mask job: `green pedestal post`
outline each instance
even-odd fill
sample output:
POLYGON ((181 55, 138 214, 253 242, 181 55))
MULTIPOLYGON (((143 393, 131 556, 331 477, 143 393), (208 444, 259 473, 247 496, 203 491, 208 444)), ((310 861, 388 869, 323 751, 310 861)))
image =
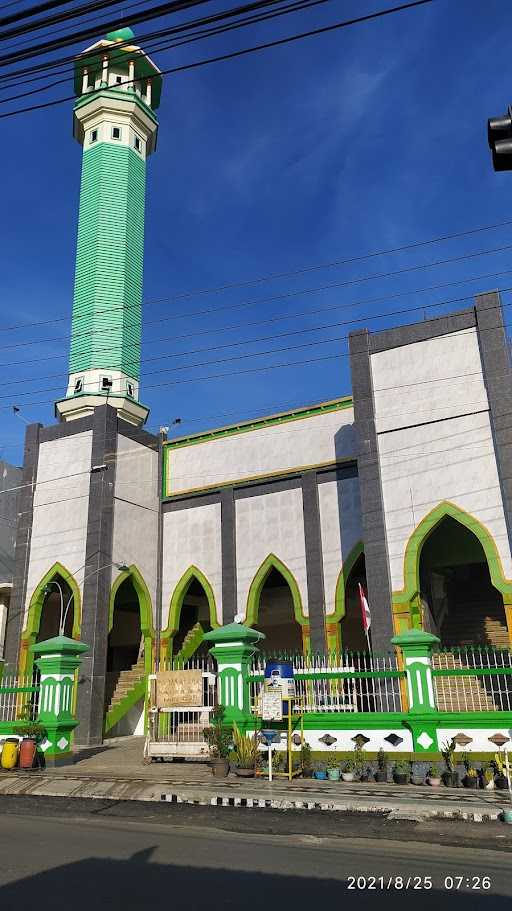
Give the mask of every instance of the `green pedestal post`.
POLYGON ((72 759, 71 746, 72 733, 78 723, 74 715, 74 687, 75 673, 80 664, 80 656, 88 649, 87 645, 64 636, 59 636, 33 645, 29 648, 36 656, 35 663, 40 673, 40 691, 38 721, 46 728, 47 736, 40 746, 45 755, 45 760, 48 765, 66 763, 72 759))
POLYGON ((250 693, 248 675, 251 661, 257 649, 255 644, 266 637, 262 633, 238 623, 231 623, 205 634, 204 640, 214 644, 209 653, 216 659, 218 670, 219 702, 225 709, 225 720, 229 723, 234 722, 241 723, 251 720, 250 693))
POLYGON ((438 716, 433 683, 431 658, 433 649, 440 641, 435 635, 416 629, 412 629, 392 638, 391 642, 402 650, 406 675, 409 706, 407 724, 412 733, 415 752, 438 752, 438 742, 437 738, 438 716))

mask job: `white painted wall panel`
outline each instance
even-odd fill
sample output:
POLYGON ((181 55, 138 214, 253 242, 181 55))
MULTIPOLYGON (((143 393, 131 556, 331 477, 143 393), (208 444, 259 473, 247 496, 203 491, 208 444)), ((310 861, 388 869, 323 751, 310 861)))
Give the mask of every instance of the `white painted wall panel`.
POLYGON ((191 565, 195 565, 208 579, 213 589, 217 610, 217 620, 222 623, 222 600, 221 533, 221 503, 189 508, 173 512, 163 513, 163 592, 162 629, 167 626, 170 601, 176 585, 183 574, 191 565))
POLYGON ((305 613, 308 612, 302 489, 292 489, 263 495, 244 498, 236 501, 237 596, 238 612, 245 616, 250 585, 257 571, 268 555, 272 553, 282 561, 294 575, 299 588, 305 613))
POLYGON ((28 572, 27 594, 25 608, 24 626, 31 596, 42 578, 55 562, 59 561, 74 575, 81 591, 85 558, 89 494, 92 438, 92 431, 83 433, 40 444, 36 488, 34 496, 34 510, 28 572))
POLYGON ((353 548, 363 538, 359 482, 358 477, 339 481, 334 481, 320 484, 318 488, 321 532, 325 603, 327 615, 334 613, 336 585, 341 568, 353 548))
MULTIPOLYGON (((158 536, 158 453, 120 434, 117 443, 117 454, 113 536, 113 562, 136 566, 143 578, 150 592, 154 619, 156 619, 156 591, 158 536)), ((116 567, 112 567, 111 577, 113 583, 120 573, 116 567)))
POLYGON ((374 390, 377 433, 385 431, 472 412, 489 408, 483 379, 476 330, 470 329, 420 342, 395 348, 372 355, 371 366, 374 390))
POLYGON ((168 462, 168 490, 170 494, 258 476, 282 473, 303 466, 331 463, 338 459, 355 457, 355 440, 353 424, 353 408, 345 409, 236 434, 171 450, 168 462))
POLYGON ((487 527, 496 542, 506 577, 512 578, 512 566, 489 418, 486 412, 379 435, 378 442, 392 584, 393 591, 403 588, 403 563, 406 543, 415 527, 432 509, 445 499, 471 514, 487 527))

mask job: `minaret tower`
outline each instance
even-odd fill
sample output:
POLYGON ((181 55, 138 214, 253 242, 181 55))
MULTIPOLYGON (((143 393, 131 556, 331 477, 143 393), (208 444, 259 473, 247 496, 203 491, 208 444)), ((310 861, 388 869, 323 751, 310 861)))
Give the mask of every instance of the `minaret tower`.
POLYGON ((75 59, 75 78, 74 135, 83 149, 69 378, 66 397, 56 403, 56 412, 61 421, 69 421, 90 414, 96 406, 107 403, 117 410, 122 419, 140 427, 145 421, 149 411, 139 400, 146 160, 156 147, 158 124, 154 111, 159 107, 162 79, 160 71, 142 49, 132 44, 133 32, 128 28, 120 28, 88 48, 75 59))

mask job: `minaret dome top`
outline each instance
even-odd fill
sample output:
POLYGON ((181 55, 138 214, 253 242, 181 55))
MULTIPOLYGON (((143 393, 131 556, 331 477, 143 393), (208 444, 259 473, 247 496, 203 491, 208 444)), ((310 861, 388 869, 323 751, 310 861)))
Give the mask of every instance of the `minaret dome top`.
POLYGON ((108 33, 105 37, 83 51, 75 58, 74 73, 74 88, 77 96, 89 95, 104 90, 135 93, 150 109, 155 110, 159 107, 162 85, 161 72, 144 50, 133 43, 134 33, 129 27, 123 27, 108 33))

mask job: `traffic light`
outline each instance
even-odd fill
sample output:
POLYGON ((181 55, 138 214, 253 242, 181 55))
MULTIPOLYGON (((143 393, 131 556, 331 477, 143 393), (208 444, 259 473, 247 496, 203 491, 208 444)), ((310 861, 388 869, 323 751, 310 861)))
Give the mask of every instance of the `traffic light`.
POLYGON ((492 152, 493 166, 495 171, 501 171, 512 170, 512 107, 509 106, 507 114, 496 118, 492 118, 488 120, 488 140, 489 146, 492 152))

